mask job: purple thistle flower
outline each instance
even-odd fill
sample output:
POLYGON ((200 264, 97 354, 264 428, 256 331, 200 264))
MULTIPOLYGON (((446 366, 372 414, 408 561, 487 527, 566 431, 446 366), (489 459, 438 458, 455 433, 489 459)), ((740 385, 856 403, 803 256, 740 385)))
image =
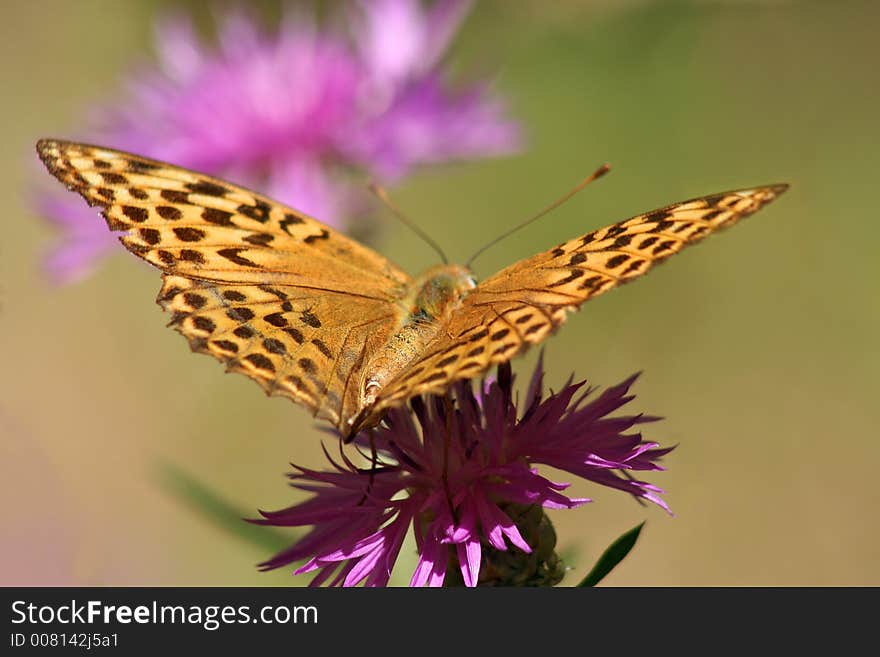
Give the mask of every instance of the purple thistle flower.
MULTIPOLYGON (((440 71, 440 61, 471 3, 460 0, 440 0, 425 9, 418 0, 372 0, 350 5, 342 17, 349 30, 320 29, 306 12, 287 12, 274 34, 267 34, 242 11, 219 18, 216 48, 202 43, 189 20, 179 14, 157 22, 155 42, 159 67, 133 74, 125 86, 125 101, 94 109, 93 126, 81 140, 129 151, 232 180, 254 189, 336 226, 367 211, 367 198, 361 184, 352 184, 352 171, 384 183, 395 182, 416 166, 453 160, 510 154, 520 143, 517 125, 506 118, 501 101, 489 93, 484 82, 453 90, 440 71)), ((112 241, 103 233, 77 224, 96 222, 90 212, 73 212, 51 198, 36 205, 62 227, 66 238, 50 259, 49 269, 57 280, 72 280, 90 269, 112 241)))
POLYGON ((276 512, 262 512, 258 524, 314 527, 302 540, 260 565, 269 570, 307 559, 295 573, 318 572, 311 584, 386 586, 407 530, 413 527, 420 560, 410 581, 411 586, 438 586, 457 580, 468 586, 500 584, 556 584, 565 573, 554 552, 555 535, 542 509, 569 509, 591 501, 563 494, 568 484, 549 481, 534 466, 544 464, 652 502, 668 511, 660 489, 628 474, 639 470, 663 470, 657 461, 671 450, 644 440, 631 428, 660 418, 642 415, 606 417, 633 399, 628 393, 636 375, 595 397, 595 390, 570 380, 560 392, 544 397, 542 364, 538 362, 521 413, 515 404, 510 364, 499 365, 497 380, 480 382, 476 391, 470 381, 457 384, 447 396, 414 397, 411 409, 394 409, 371 435, 364 431, 355 441, 363 453, 375 449, 376 467, 358 469, 345 455, 326 472, 297 467, 290 476, 293 487, 314 494, 307 501, 276 512))
POLYGON ((70 203, 69 198, 60 196, 54 189, 49 193, 35 196, 33 203, 38 212, 49 219, 60 231, 63 237, 47 256, 44 263, 45 270, 51 281, 56 284, 70 284, 83 279, 92 273, 100 259, 109 254, 118 244, 116 238, 101 221, 97 221, 93 211, 87 206, 81 203, 70 203))

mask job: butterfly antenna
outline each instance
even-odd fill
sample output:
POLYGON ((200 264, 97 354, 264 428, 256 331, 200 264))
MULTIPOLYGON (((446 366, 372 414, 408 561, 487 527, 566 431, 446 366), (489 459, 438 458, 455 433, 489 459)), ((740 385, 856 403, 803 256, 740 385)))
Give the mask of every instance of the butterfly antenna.
POLYGON ((502 234, 480 248, 470 257, 464 266, 469 267, 475 259, 489 248, 557 208, 583 189, 590 183, 606 174, 610 169, 609 164, 604 164, 584 179, 568 192, 536 214, 502 234))
POLYGON ((390 199, 385 189, 377 184, 371 183, 369 186, 370 191, 404 224, 408 227, 420 237, 432 248, 437 252, 444 264, 448 264, 448 260, 445 254, 438 244, 415 223, 406 216, 390 199))

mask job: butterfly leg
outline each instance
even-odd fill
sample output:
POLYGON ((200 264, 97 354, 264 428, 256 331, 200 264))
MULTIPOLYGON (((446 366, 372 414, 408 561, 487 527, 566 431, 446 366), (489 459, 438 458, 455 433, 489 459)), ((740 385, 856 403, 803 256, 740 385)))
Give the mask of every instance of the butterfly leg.
POLYGON ((369 429, 369 442, 371 454, 371 466, 369 472, 369 477, 367 485, 363 495, 356 506, 361 506, 366 501, 372 490, 378 466, 378 453, 375 444, 373 429, 369 429))
POLYGON ((451 396, 448 392, 443 399, 446 415, 445 419, 446 429, 444 439, 443 471, 442 480, 451 517, 456 525, 460 522, 455 508, 453 504, 451 491, 448 479, 448 473, 449 441, 452 434, 452 425, 455 409, 451 396))

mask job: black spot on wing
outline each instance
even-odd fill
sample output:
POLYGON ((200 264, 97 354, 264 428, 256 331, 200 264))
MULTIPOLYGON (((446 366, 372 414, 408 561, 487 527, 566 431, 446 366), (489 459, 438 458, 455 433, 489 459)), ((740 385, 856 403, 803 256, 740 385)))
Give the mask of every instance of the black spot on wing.
POLYGON ((263 340, 263 346, 268 352, 279 355, 285 355, 287 352, 285 345, 280 341, 276 339, 272 338, 268 338, 263 340))
POLYGON ((459 359, 459 355, 455 354, 446 357, 439 361, 436 366, 441 368, 453 363, 459 359))
POLYGON ((582 281, 579 286, 579 289, 594 290, 605 280, 603 276, 598 275, 594 275, 582 281))
POLYGON ((661 232, 673 226, 675 222, 670 220, 659 221, 656 226, 648 231, 648 232, 652 233, 656 233, 661 232))
POLYGON ((312 244, 320 240, 324 240, 329 238, 329 233, 326 229, 322 229, 320 233, 316 235, 310 235, 304 238, 304 242, 308 244, 312 244))
POLYGON ((193 317, 193 325, 198 329, 208 333, 212 333, 216 329, 216 325, 210 318, 199 316, 193 317))
POLYGON ((258 353, 248 354, 244 359, 252 364, 255 368, 272 373, 275 373, 275 367, 272 361, 265 355, 258 353))
POLYGON ((245 325, 241 325, 236 328, 233 332, 236 336, 245 339, 250 339, 255 335, 255 331, 250 327, 245 325))
POLYGON ((266 233, 256 233, 245 236, 242 240, 254 245, 260 246, 264 246, 269 244, 274 240, 274 236, 270 234, 266 233))
POLYGON ((185 242, 197 242, 202 240, 206 235, 204 231, 193 227, 175 227, 173 231, 177 238, 185 242))
POLYGON ((129 160, 127 163, 127 168, 130 172, 139 173, 147 173, 155 171, 162 167, 159 165, 148 162, 135 160, 129 160))
POLYGON ((645 216, 644 220, 647 222, 661 222, 669 219, 672 215, 669 211, 665 210, 658 210, 650 213, 645 216))
POLYGON ((300 224, 304 223, 304 220, 292 213, 287 213, 283 219, 279 223, 280 228, 285 231, 288 235, 292 235, 288 226, 300 224))
POLYGON ((236 302, 243 302, 247 300, 246 295, 238 291, 234 290, 225 290, 222 294, 225 300, 236 302))
POLYGON ((663 242, 654 248, 652 252, 653 255, 658 256, 667 251, 670 251, 676 243, 674 240, 668 240, 663 242))
POLYGON ((328 359, 332 358, 332 353, 327 346, 322 340, 316 338, 311 341, 314 346, 328 359))
POLYGON ((284 292, 268 285, 261 285, 260 289, 270 294, 272 294, 281 300, 284 300, 288 298, 288 295, 284 292))
POLYGON ((297 329, 292 327, 282 329, 292 338, 299 344, 302 344, 304 341, 304 336, 301 331, 297 329))
POLYGON ((164 205, 158 205, 156 209, 157 214, 164 219, 173 221, 178 220, 182 217, 182 212, 176 207, 164 205))
POLYGON ((186 183, 186 187, 192 192, 198 194, 217 197, 223 197, 230 191, 225 186, 207 181, 198 181, 196 182, 186 183))
POLYGON ((188 204, 189 200, 188 193, 178 190, 164 189, 160 192, 160 196, 164 199, 177 204, 188 204))
POLYGON ((237 344, 231 341, 227 340, 215 340, 211 343, 218 348, 226 352, 231 353, 237 353, 239 349, 237 344))
POLYGON ((468 337, 468 342, 475 342, 481 340, 490 334, 488 329, 484 327, 475 333, 468 337))
POLYGON ((257 200, 254 205, 246 204, 242 204, 237 207, 236 211, 241 214, 261 223, 265 223, 269 220, 269 216, 271 208, 269 204, 261 200, 257 200))
POLYGON ((565 285, 585 275, 586 271, 582 269, 572 269, 568 276, 553 283, 548 285, 548 288, 554 288, 560 286, 565 285))
POLYGON ((280 328, 288 326, 288 322, 285 318, 282 313, 274 313, 268 314, 263 317, 264 321, 265 321, 273 326, 280 328))
POLYGON ((645 261, 640 259, 637 259, 632 262, 629 265, 620 275, 626 275, 633 272, 638 271, 644 265, 645 261))
POLYGON ((105 183, 110 184, 114 184, 121 185, 125 184, 129 181, 125 176, 118 173, 112 172, 107 172, 103 171, 98 173, 105 183))
POLYGON ((613 256, 606 261, 606 267, 613 269, 618 267, 624 263, 629 260, 630 256, 626 254, 620 254, 613 256))
POLYGON ((150 245, 154 245, 158 244, 161 240, 161 235, 159 230, 152 228, 140 228, 139 231, 141 237, 146 243, 150 245))
POLYGON ((514 343, 507 343, 503 344, 492 352, 493 356, 497 355, 501 355, 514 348, 517 345, 514 343))
POLYGON ((199 309, 205 306, 208 300, 202 295, 190 292, 188 292, 183 295, 184 302, 191 307, 195 309, 199 309))
POLYGON ((249 267, 258 267, 258 264, 240 255, 241 252, 246 252, 250 249, 244 248, 225 248, 217 251, 217 254, 238 265, 249 267))
POLYGON ((231 220, 232 213, 214 208, 204 208, 202 212, 202 218, 207 222, 216 225, 230 227, 235 225, 231 220))
POLYGON ((542 322, 538 323, 533 325, 529 327, 524 331, 524 335, 527 336, 531 335, 545 327, 549 324, 542 322))
POLYGON ((149 212, 144 208, 126 205, 121 207, 122 213, 129 219, 134 222, 143 223, 147 221, 149 217, 149 212))
POLYGON ((322 324, 321 323, 318 317, 308 310, 302 312, 300 318, 303 323, 310 326, 314 328, 320 328, 322 324))
POLYGON ((181 249, 178 257, 183 261, 192 262, 198 264, 203 264, 206 262, 204 256, 201 252, 191 249, 181 249))
POLYGON ((249 308, 243 307, 234 307, 228 309, 226 312, 227 316, 234 321, 244 322, 248 321, 254 317, 254 313, 249 308))
POLYGON ((421 383, 426 384, 432 383, 436 381, 443 380, 446 378, 446 372, 440 371, 432 374, 423 379, 421 383))

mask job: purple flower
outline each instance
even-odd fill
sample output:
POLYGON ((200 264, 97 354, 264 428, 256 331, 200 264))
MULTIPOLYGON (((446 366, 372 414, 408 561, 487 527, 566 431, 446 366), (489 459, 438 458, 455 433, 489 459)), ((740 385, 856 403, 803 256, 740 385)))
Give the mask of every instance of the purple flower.
POLYGON ((569 381, 559 393, 544 396, 542 363, 537 364, 521 413, 513 400, 513 377, 508 363, 498 367, 498 380, 481 382, 476 393, 470 382, 457 384, 446 397, 414 398, 411 409, 393 409, 379 428, 355 439, 368 464, 375 449, 375 467, 357 468, 345 455, 326 472, 298 467, 290 476, 293 487, 313 494, 308 500, 277 512, 262 512, 259 524, 314 527, 293 546, 260 565, 268 570, 306 559, 295 573, 318 572, 312 584, 385 586, 410 525, 414 530, 419 560, 411 579, 411 586, 439 586, 451 580, 465 584, 556 584, 564 572, 554 552, 555 535, 542 509, 570 509, 591 500, 564 495, 568 484, 554 482, 541 475, 535 465, 543 464, 658 504, 668 511, 660 489, 629 474, 640 470, 663 470, 657 461, 671 450, 643 440, 633 427, 659 418, 642 415, 606 417, 634 398, 628 392, 635 376, 597 396, 594 389, 569 381))
MULTIPOLYGON (((363 185, 351 183, 353 170, 385 184, 398 180, 416 166, 453 160, 508 154, 519 148, 519 128, 506 117, 501 101, 489 93, 484 82, 457 89, 450 87, 440 69, 440 61, 471 3, 458 0, 440 0, 426 9, 418 0, 377 0, 348 6, 341 20, 329 24, 347 23, 348 30, 320 29, 306 12, 289 11, 271 35, 242 11, 219 18, 217 46, 204 45, 188 19, 179 15, 157 22, 155 41, 159 67, 130 75, 122 102, 94 109, 92 129, 82 136, 83 140, 140 154, 226 178, 255 189, 336 226, 365 212, 367 205, 363 185)), ((90 269, 109 243, 105 235, 77 223, 96 223, 90 213, 68 211, 53 200, 37 205, 63 227, 67 238, 50 260, 50 269, 58 280, 69 280, 90 269)))
POLYGON ((97 221, 93 211, 87 206, 81 203, 70 203, 69 199, 59 195, 53 188, 52 192, 34 198, 34 206, 40 214, 48 218, 60 231, 63 237, 47 256, 44 264, 47 275, 55 284, 70 284, 83 279, 92 273, 100 259, 109 254, 118 244, 116 238, 101 221, 97 221))

